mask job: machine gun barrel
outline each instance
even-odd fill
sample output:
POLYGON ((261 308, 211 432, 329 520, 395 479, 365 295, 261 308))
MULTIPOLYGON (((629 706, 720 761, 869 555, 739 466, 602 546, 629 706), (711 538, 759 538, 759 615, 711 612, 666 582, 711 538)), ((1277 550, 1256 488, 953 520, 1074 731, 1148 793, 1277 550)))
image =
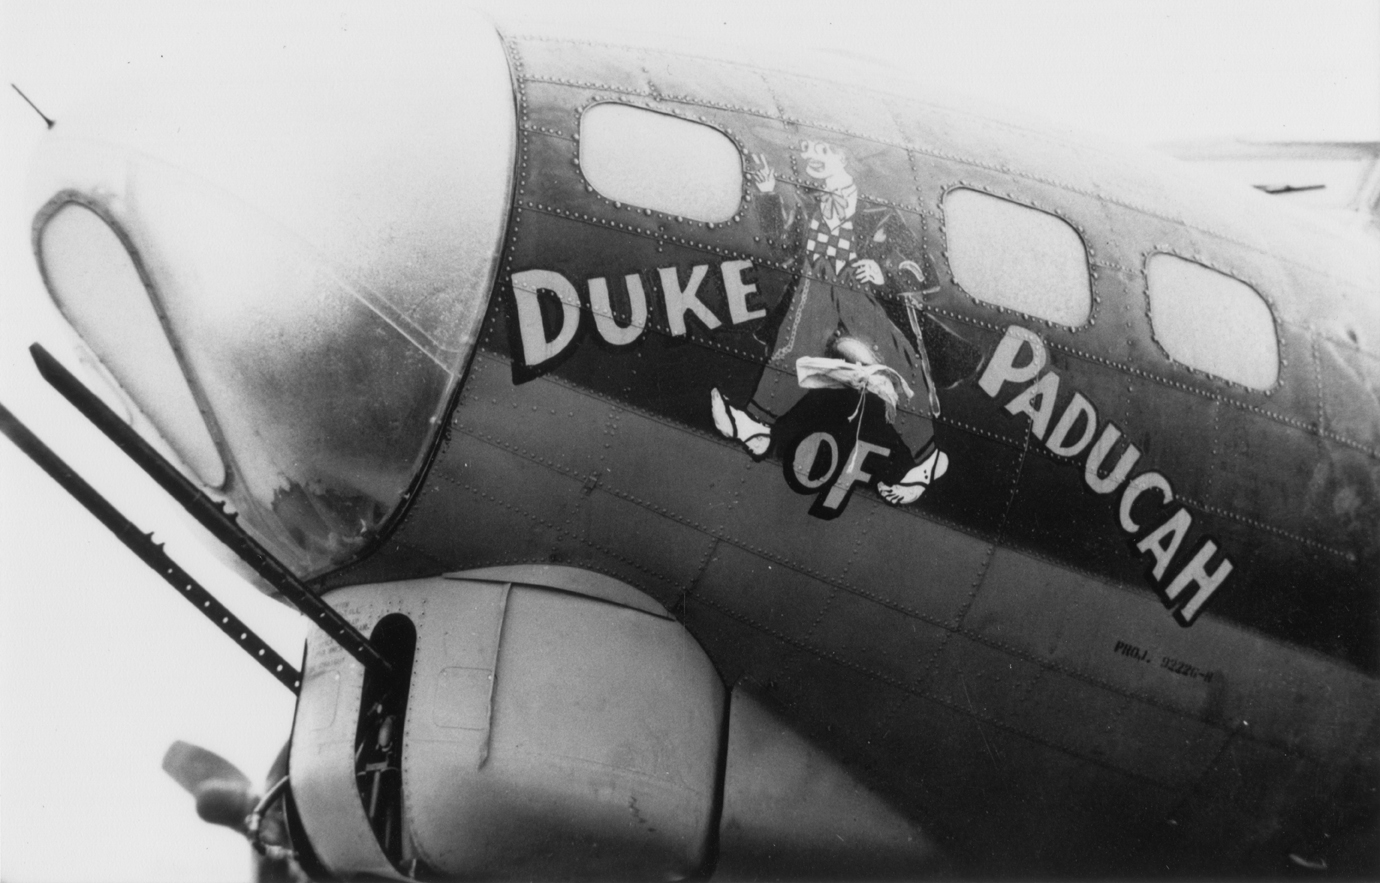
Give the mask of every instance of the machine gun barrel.
POLYGON ((42 376, 184 508, 191 516, 242 559, 299 611, 310 619, 367 669, 386 678, 394 667, 348 620, 309 589, 274 556, 245 531, 235 516, 195 486, 41 346, 35 342, 29 349, 42 376))
POLYGON ((151 535, 142 532, 34 434, 4 406, 0 404, 0 430, 114 534, 124 544, 292 692, 299 692, 301 674, 261 639, 164 552, 161 544, 154 542, 151 535))

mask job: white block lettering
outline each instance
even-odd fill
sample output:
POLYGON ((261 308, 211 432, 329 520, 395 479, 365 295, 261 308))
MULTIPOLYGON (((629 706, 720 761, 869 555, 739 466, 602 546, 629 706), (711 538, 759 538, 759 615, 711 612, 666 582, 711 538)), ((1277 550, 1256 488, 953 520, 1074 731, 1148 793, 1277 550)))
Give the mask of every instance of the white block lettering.
POLYGON ((1211 573, 1207 573, 1207 564, 1217 550, 1215 543, 1209 539, 1203 545, 1195 556, 1175 577, 1165 590, 1166 597, 1173 601, 1191 584, 1196 583, 1199 587, 1185 605, 1174 613, 1175 618, 1184 626, 1190 625, 1211 596, 1233 570, 1232 562, 1224 556, 1216 570, 1211 573))
POLYGON ((560 273, 539 268, 515 273, 511 279, 518 313, 518 325, 523 348, 524 364, 529 367, 536 366, 560 354, 573 340, 578 329, 580 314, 580 301, 575 286, 560 273), (538 297, 541 291, 551 292, 560 300, 562 308, 562 324, 555 338, 549 341, 546 337, 538 297))
POLYGON ((1032 429, 1035 437, 1043 439, 1047 431, 1053 413, 1060 380, 1056 372, 1050 371, 1005 406, 1006 410, 1013 415, 1023 413, 1029 416, 1032 422, 1032 429))
POLYGON ((797 446, 793 460, 794 475, 802 486, 811 489, 819 488, 832 477, 838 466, 838 444, 830 433, 816 432, 803 439, 797 446), (830 458, 828 468, 822 472, 818 479, 811 479, 810 474, 817 459, 821 444, 827 444, 830 458))
POLYGON ((858 439, 848 460, 837 480, 826 496, 822 506, 829 509, 837 509, 847 497, 854 483, 872 480, 872 476, 862 470, 865 458, 873 453, 888 457, 891 450, 858 439))
POLYGON ((687 311, 693 312, 706 327, 711 330, 719 327, 722 323, 697 296, 697 292, 709 269, 707 263, 693 266, 690 277, 684 289, 679 284, 677 268, 673 267, 659 268, 659 272, 663 293, 669 327, 673 336, 683 336, 687 333, 684 316, 687 311))
POLYGON ((1128 445, 1110 474, 1105 477, 1099 475, 1102 464, 1121 435, 1121 430, 1110 421, 1103 429, 1101 434, 1088 456, 1085 466, 1085 481, 1094 492, 1101 494, 1109 494, 1121 485, 1140 456, 1139 450, 1133 445, 1128 445))
POLYGON ((742 278, 742 273, 753 266, 750 260, 737 260, 723 263, 720 267, 730 315, 730 324, 738 324, 766 316, 766 309, 750 310, 747 305, 746 296, 757 292, 756 283, 746 283, 742 278))
POLYGON ((1136 548, 1142 553, 1150 552, 1155 559, 1153 574, 1156 579, 1161 579, 1170 561, 1180 546, 1185 535, 1192 523, 1192 518, 1185 509, 1180 508, 1167 520, 1137 544, 1136 548))
POLYGON ((1141 493, 1152 488, 1159 489, 1166 505, 1174 500, 1174 495, 1168 480, 1157 472, 1147 472, 1138 476, 1128 484, 1123 494, 1120 505, 1120 523, 1125 532, 1133 534, 1139 532, 1140 526, 1132 517, 1132 506, 1141 493))
POLYGON ((611 345, 620 346, 632 343, 640 336, 646 325, 647 311, 647 301, 641 277, 637 274, 629 274, 624 277, 631 310, 630 323, 626 326, 619 326, 613 316, 607 282, 603 277, 592 278, 588 282, 590 305, 596 327, 601 337, 611 345))
POLYGON ((1075 456, 1088 446, 1096 432, 1097 414, 1092 404, 1080 393, 1075 393, 1055 427, 1045 442, 1050 451, 1056 455, 1070 457, 1075 456), (1080 417, 1085 421, 1081 438, 1077 441, 1070 444, 1067 439, 1080 417))
POLYGON ((1013 325, 1008 327, 1006 334, 995 349, 992 358, 979 381, 980 387, 991 397, 996 398, 1004 382, 1024 383, 1033 379, 1044 367, 1048 358, 1045 346, 1037 335, 1022 327, 1013 325), (1030 361, 1017 368, 1015 363, 1022 349, 1027 346, 1031 349, 1030 361))

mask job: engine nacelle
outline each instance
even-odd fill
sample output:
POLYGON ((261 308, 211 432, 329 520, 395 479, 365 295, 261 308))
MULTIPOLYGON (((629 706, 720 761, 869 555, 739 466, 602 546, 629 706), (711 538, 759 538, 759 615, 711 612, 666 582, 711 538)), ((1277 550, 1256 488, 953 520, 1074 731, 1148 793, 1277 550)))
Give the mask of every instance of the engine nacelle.
POLYGON ((911 877, 942 869, 941 857, 921 830, 865 787, 837 760, 801 736, 750 693, 735 688, 731 696, 696 640, 656 602, 619 580, 571 567, 511 566, 414 581, 350 587, 327 596, 398 668, 389 680, 371 675, 320 631, 310 635, 290 754, 290 780, 297 827, 293 840, 309 869, 341 877, 508 879, 676 879, 721 871, 735 877, 911 877))
POLYGON ((332 873, 486 878, 550 876, 676 878, 694 874, 710 860, 721 771, 726 696, 719 677, 694 639, 655 602, 619 581, 571 568, 536 566, 472 571, 458 576, 338 589, 328 597, 339 610, 411 669, 406 688, 370 683, 361 667, 319 631, 310 636, 290 759, 292 793, 301 824, 321 864, 332 873), (411 654, 407 624, 416 632, 411 654))

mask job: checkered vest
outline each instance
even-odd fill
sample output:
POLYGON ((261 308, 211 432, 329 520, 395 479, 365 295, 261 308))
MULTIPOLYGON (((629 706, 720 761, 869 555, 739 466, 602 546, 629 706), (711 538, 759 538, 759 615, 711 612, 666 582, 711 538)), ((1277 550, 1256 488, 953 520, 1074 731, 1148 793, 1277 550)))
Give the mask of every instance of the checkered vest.
POLYGON ((845 221, 836 229, 831 228, 817 209, 812 214, 809 222, 806 249, 807 258, 813 265, 821 260, 831 262, 835 276, 841 274, 844 267, 854 258, 853 241, 853 221, 851 217, 845 221))

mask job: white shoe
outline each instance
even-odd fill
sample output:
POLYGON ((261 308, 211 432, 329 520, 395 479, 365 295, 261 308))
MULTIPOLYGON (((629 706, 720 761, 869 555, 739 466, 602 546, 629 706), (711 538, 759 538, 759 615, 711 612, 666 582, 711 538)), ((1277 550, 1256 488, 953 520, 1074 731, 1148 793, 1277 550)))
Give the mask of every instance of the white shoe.
POLYGON ((711 411, 715 427, 725 438, 733 438, 735 434, 732 420, 729 415, 726 403, 719 391, 715 388, 711 390, 711 411))
POLYGON ((724 437, 735 439, 745 446, 754 459, 759 459, 766 454, 771 442, 771 427, 753 418, 741 409, 728 404, 717 389, 712 389, 711 394, 711 411, 715 427, 724 437))
POLYGON ((882 497, 894 505, 908 505, 918 500, 932 482, 941 477, 947 470, 949 459, 945 453, 936 449, 924 462, 908 471, 899 482, 893 485, 878 483, 878 490, 882 497))

